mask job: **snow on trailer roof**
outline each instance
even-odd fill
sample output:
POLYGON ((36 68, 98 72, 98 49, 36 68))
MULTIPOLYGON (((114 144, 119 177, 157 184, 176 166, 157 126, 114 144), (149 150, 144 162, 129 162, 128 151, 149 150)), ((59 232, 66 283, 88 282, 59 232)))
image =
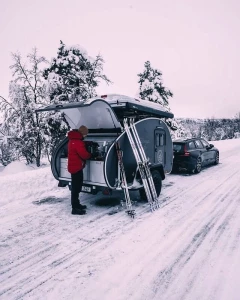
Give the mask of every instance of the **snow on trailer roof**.
POLYGON ((122 95, 114 94, 107 95, 99 96, 80 102, 73 102, 61 104, 53 104, 46 107, 37 109, 36 112, 58 110, 83 107, 90 106, 94 101, 101 100, 107 102, 115 112, 118 118, 122 118, 135 115, 148 117, 149 116, 153 116, 169 118, 173 118, 174 116, 172 113, 167 111, 164 107, 157 103, 152 102, 122 95))
MULTIPOLYGON (((141 116, 141 115, 146 117, 149 116, 155 116, 160 117, 173 118, 174 116, 171 112, 167 111, 167 109, 159 104, 145 100, 140 99, 127 96, 118 94, 110 94, 106 95, 103 95, 99 97, 107 101, 105 102, 108 102, 116 114, 120 119, 129 116, 136 115, 141 116)), ((86 101, 85 104, 89 104, 93 101, 100 98, 98 98, 93 98, 86 101)))

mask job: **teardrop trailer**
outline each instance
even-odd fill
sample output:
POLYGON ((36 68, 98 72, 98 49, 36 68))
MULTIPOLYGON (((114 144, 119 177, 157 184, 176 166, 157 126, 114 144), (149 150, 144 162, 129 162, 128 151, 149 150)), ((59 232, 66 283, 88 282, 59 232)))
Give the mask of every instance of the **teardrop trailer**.
MULTIPOLYGON (((84 177, 82 192, 94 194, 101 192, 104 194, 109 194, 118 190, 123 190, 125 195, 127 211, 130 215, 134 216, 134 212, 129 195, 129 191, 134 190, 139 190, 141 198, 148 200, 151 210, 159 207, 158 198, 161 191, 162 182, 165 178, 165 174, 171 172, 173 161, 173 147, 170 133, 166 124, 163 118, 173 118, 173 114, 164 110, 164 108, 158 104, 151 102, 120 95, 108 95, 99 97, 92 98, 84 102, 75 102, 64 104, 55 104, 36 110, 37 113, 45 111, 52 111, 64 113, 65 118, 69 125, 72 129, 77 129, 82 125, 88 126, 89 134, 84 140, 93 143, 88 143, 88 151, 93 154, 93 158, 87 161, 83 171, 84 177)), ((71 176, 67 169, 67 152, 68 138, 66 137, 53 151, 51 162, 51 168, 53 175, 59 182, 58 186, 63 187, 68 186, 71 190, 71 176)))

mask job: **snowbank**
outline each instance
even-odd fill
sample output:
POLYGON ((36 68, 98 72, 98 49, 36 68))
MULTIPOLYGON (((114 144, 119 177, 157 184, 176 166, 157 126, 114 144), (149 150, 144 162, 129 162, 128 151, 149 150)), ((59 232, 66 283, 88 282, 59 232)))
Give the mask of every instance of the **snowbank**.
POLYGON ((0 174, 0 207, 5 204, 13 202, 17 202, 24 203, 24 205, 28 205, 32 203, 32 201, 36 201, 45 197, 59 196, 63 197, 69 194, 68 188, 58 188, 58 183, 53 176, 51 170, 50 166, 47 166, 34 169, 32 166, 27 166, 23 163, 15 162, 8 165, 0 174))
POLYGON ((6 175, 15 174, 31 170, 33 169, 29 166, 28 166, 24 163, 20 161, 15 161, 11 163, 6 166, 3 170, 0 175, 6 175))
POLYGON ((208 142, 211 144, 212 144, 219 149, 221 155, 221 152, 226 152, 230 150, 238 148, 237 149, 238 152, 239 150, 239 140, 237 139, 230 139, 226 140, 210 141, 208 142))

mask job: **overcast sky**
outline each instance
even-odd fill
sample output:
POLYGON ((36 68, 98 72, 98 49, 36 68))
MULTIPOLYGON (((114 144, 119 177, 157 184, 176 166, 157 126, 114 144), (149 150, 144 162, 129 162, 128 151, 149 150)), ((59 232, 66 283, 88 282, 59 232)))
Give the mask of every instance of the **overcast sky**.
POLYGON ((119 93, 131 96, 135 96, 138 86, 138 79, 137 74, 143 70, 144 61, 150 60, 152 66, 162 71, 164 85, 174 93, 174 97, 170 101, 170 107, 176 117, 233 117, 240 109, 240 91, 239 84, 240 62, 240 0, 118 0, 66 0, 0 0, 0 95, 8 98, 8 84, 11 78, 11 72, 9 68, 12 62, 11 53, 18 51, 24 55, 31 51, 35 45, 38 49, 40 54, 50 60, 56 53, 61 39, 66 45, 78 44, 86 49, 90 57, 100 53, 105 60, 104 73, 115 83, 109 87, 101 84, 98 93, 119 93))

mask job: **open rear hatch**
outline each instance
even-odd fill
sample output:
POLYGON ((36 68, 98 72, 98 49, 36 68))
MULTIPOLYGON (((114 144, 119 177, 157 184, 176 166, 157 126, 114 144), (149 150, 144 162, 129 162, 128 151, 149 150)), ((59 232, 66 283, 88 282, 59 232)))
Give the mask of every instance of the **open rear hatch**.
POLYGON ((64 104, 56 104, 52 105, 36 110, 36 112, 52 111, 64 113, 66 119, 69 125, 72 129, 78 129, 81 125, 85 125, 88 129, 92 130, 98 130, 100 131, 106 129, 116 129, 116 131, 121 130, 121 125, 114 112, 108 102, 107 102, 102 99, 97 99, 92 101, 68 103, 64 104))
POLYGON ((151 117, 164 118, 172 118, 175 116, 160 105, 160 104, 148 101, 125 96, 123 95, 105 95, 100 98, 93 98, 83 102, 75 102, 63 104, 55 104, 36 110, 36 112, 47 111, 60 111, 64 113, 67 121, 72 129, 79 128, 83 124, 91 130, 95 130, 108 129, 112 130, 121 129, 121 124, 119 123, 124 121, 122 120, 127 117, 132 117, 138 119, 142 119, 151 117))

